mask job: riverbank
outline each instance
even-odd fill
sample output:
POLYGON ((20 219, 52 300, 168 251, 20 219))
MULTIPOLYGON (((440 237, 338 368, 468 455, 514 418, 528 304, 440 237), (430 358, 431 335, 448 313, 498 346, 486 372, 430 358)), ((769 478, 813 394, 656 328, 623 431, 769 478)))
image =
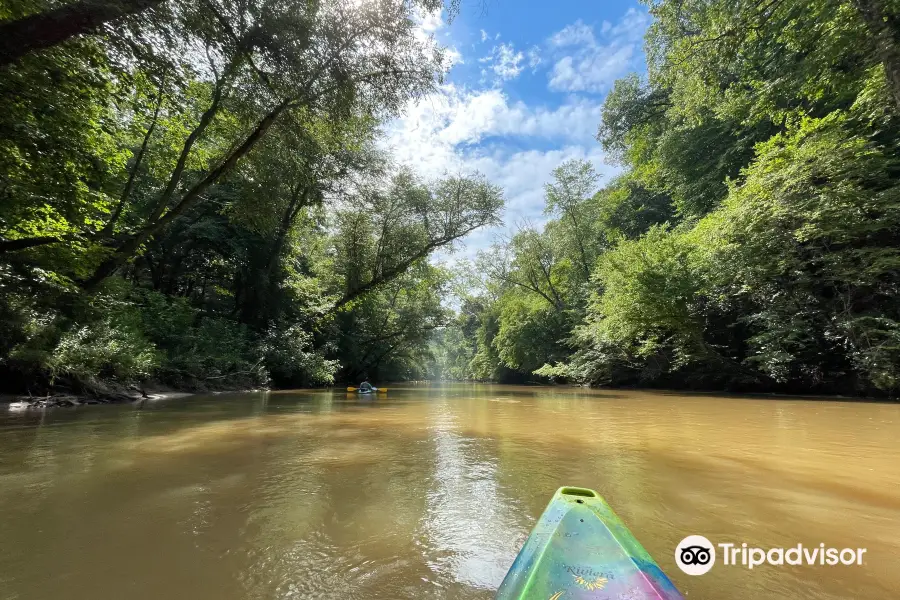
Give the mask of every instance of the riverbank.
POLYGON ((241 392, 260 391, 256 389, 250 389, 246 386, 211 386, 194 384, 182 387, 175 387, 154 381, 143 384, 121 384, 113 382, 94 382, 90 387, 84 387, 77 392, 63 388, 51 388, 47 393, 40 395, 6 394, 0 393, 0 411, 20 411, 36 409, 71 407, 90 405, 120 404, 171 399, 206 393, 211 394, 230 392, 241 392))
POLYGON ((144 386, 130 385, 126 386, 105 383, 94 388, 88 393, 72 393, 60 390, 43 395, 26 395, 0 394, 0 407, 4 407, 10 411, 16 411, 62 407, 73 407, 87 405, 118 404, 176 398, 192 395, 195 391, 176 390, 157 384, 152 384, 144 386))
POLYGON ((91 398, 87 397, 61 394, 43 397, 18 397, 12 396, 0 397, 0 406, 5 405, 7 410, 12 412, 28 410, 37 410, 49 408, 62 408, 88 405, 117 404, 128 402, 134 402, 153 401, 178 398, 194 395, 190 392, 160 392, 134 397, 124 398, 115 400, 91 398))

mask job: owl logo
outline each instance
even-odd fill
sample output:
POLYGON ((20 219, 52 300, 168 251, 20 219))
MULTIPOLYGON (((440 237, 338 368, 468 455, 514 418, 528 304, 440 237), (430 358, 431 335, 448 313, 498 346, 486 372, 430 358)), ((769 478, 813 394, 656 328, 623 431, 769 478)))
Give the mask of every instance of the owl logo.
POLYGON ((688 565, 704 565, 708 564, 711 558, 711 549, 699 545, 695 545, 681 548, 681 562, 688 565))
POLYGON ((675 561, 677 565, 684 573, 695 576, 705 574, 714 566, 716 558, 714 545, 708 539, 703 536, 697 535, 690 535, 682 540, 675 549, 675 561))

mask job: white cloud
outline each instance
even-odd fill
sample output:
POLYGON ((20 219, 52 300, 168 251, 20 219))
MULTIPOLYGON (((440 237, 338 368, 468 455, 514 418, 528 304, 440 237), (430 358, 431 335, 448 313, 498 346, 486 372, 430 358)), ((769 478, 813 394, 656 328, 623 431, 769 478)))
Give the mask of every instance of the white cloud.
MULTIPOLYGON (((535 71, 547 64, 551 89, 570 92, 602 92, 640 58, 639 43, 649 20, 647 13, 631 10, 617 23, 604 23, 595 28, 578 20, 554 35, 544 44, 519 51, 510 43, 497 41, 487 56, 479 59, 487 84, 478 89, 450 83, 441 86, 433 95, 409 104, 403 116, 385 125, 384 145, 391 150, 395 160, 431 180, 448 174, 480 172, 503 189, 507 202, 503 227, 479 231, 466 238, 466 248, 453 257, 473 256, 476 251, 489 245, 497 235, 508 231, 525 218, 540 227, 545 221, 543 187, 559 164, 574 157, 590 160, 600 173, 610 177, 616 170, 605 164, 602 147, 592 138, 601 119, 602 105, 597 97, 574 94, 558 96, 559 104, 544 106, 511 99, 498 85, 518 77, 525 68, 535 71)), ((420 35, 442 40, 452 63, 461 62, 463 57, 453 45, 448 29, 439 14, 420 17, 420 35)), ((482 44, 500 36, 479 30, 482 44)))
MULTIPOLYGON (((511 102, 499 88, 473 91, 458 88, 448 83, 437 93, 407 107, 404 117, 393 122, 386 131, 401 161, 404 153, 409 153, 408 158, 422 163, 422 156, 432 156, 439 148, 441 157, 445 156, 448 149, 451 155, 456 146, 476 144, 493 137, 529 138, 566 143, 595 144, 593 136, 600 121, 602 105, 579 97, 572 97, 558 108, 532 107, 520 102, 511 102)), ((448 167, 442 158, 431 172, 438 171, 448 167)))
POLYGON ((445 24, 442 17, 442 11, 440 10, 421 13, 418 15, 419 25, 426 33, 433 33, 444 28, 445 24))
POLYGON ((581 57, 566 56, 559 60, 554 66, 550 74, 550 88, 559 91, 590 91, 601 92, 607 90, 616 79, 628 71, 635 55, 635 48, 631 45, 618 48, 609 48, 608 52, 598 53, 589 53, 581 57))
POLYGON ((399 163, 407 165, 426 178, 436 178, 448 173, 479 171, 495 184, 503 187, 508 204, 504 218, 507 227, 473 234, 466 241, 467 248, 457 256, 471 256, 476 251, 489 245, 494 236, 526 218, 539 224, 543 222, 543 184, 549 179, 551 171, 569 158, 585 158, 592 161, 601 173, 611 174, 614 170, 604 163, 602 148, 592 138, 600 119, 601 104, 574 95, 561 105, 554 108, 529 106, 521 102, 512 102, 500 89, 470 90, 447 84, 436 94, 409 106, 403 117, 385 127, 386 143, 399 163))
POLYGON ((606 92, 616 79, 639 66, 640 46, 643 34, 650 22, 649 13, 632 8, 628 10, 619 23, 613 25, 606 21, 602 22, 599 41, 592 27, 579 20, 553 35, 549 40, 550 47, 556 50, 558 57, 549 74, 549 86, 551 90, 573 92, 577 91, 606 92))
POLYGON ((651 21, 649 13, 634 8, 630 8, 619 23, 612 27, 611 31, 613 35, 622 37, 629 41, 636 42, 641 41, 645 32, 651 21))
POLYGON ((462 55, 455 46, 448 46, 443 49, 444 63, 444 68, 448 71, 454 66, 465 62, 462 55))
POLYGON ((542 59, 540 55, 540 48, 537 46, 532 46, 528 52, 528 63, 533 72, 535 72, 538 66, 542 63, 542 59))
POLYGON ((524 58, 523 52, 516 52, 514 46, 510 44, 501 43, 493 48, 489 55, 480 59, 479 62, 485 63, 489 63, 488 68, 495 74, 495 83, 500 83, 517 77, 522 71, 524 67, 521 64, 524 58))
POLYGON ((615 170, 604 163, 604 155, 600 146, 596 145, 589 148, 577 145, 569 145, 550 150, 528 150, 510 153, 502 151, 470 158, 468 163, 486 176, 490 180, 504 189, 507 200, 505 220, 508 227, 514 226, 516 222, 525 219, 540 223, 544 221, 544 184, 550 180, 552 171, 564 161, 575 158, 590 160, 600 172, 606 175, 612 174, 615 170))
POLYGON ((552 36, 549 41, 552 46, 561 47, 578 46, 583 45, 592 46, 596 45, 596 41, 592 27, 585 24, 579 19, 574 23, 566 27, 552 36))

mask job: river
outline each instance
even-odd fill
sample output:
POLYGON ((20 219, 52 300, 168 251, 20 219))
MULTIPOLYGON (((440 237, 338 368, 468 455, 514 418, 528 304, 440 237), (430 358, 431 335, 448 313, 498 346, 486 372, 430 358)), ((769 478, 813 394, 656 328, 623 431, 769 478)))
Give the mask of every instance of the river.
POLYGON ((375 400, 341 392, 318 390, 186 397, 136 406, 107 406, 0 415, 0 599, 130 600, 172 598, 199 600, 262 599, 490 599, 533 524, 556 489, 563 484, 591 487, 602 493, 688 599, 784 599, 900 598, 900 405, 859 402, 733 398, 678 393, 461 385, 399 387, 375 400), (868 549, 862 566, 717 567, 699 578, 682 574, 674 563, 674 546, 689 533, 763 548, 820 545, 868 549))

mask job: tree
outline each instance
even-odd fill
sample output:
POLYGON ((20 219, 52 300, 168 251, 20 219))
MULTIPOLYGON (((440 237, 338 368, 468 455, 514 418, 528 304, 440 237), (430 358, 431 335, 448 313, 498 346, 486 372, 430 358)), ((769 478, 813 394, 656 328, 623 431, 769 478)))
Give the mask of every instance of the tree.
POLYGON ((848 371, 855 371, 882 389, 895 389, 900 383, 898 371, 900 316, 892 299, 899 284, 896 267, 900 262, 896 243, 900 232, 900 192, 895 179, 898 169, 893 149, 874 144, 854 130, 853 120, 840 112, 823 119, 806 121, 767 142, 741 184, 732 186, 731 194, 721 213, 698 225, 698 237, 716 249, 712 259, 717 266, 717 289, 745 303, 743 319, 750 325, 748 362, 780 382, 803 381, 809 386, 832 385, 848 371))
POLYGON ((75 36, 94 32, 107 23, 149 9, 159 4, 164 0, 81 0, 57 7, 49 8, 0 24, 0 67, 14 62, 29 53, 54 46, 75 36))
POLYGON ((247 323, 268 323, 280 313, 277 289, 284 279, 283 260, 289 257, 288 246, 290 236, 307 209, 335 201, 363 178, 382 176, 386 165, 386 156, 374 147, 377 122, 367 115, 340 121, 314 121, 306 123, 287 122, 280 124, 241 168, 241 179, 247 183, 236 202, 231 203, 229 213, 268 240, 266 248, 253 253, 241 278, 241 320, 247 323))
POLYGON ((404 377, 424 374, 431 332, 447 323, 441 301, 444 276, 426 263, 430 251, 449 246, 478 226, 497 222, 503 194, 480 176, 447 177, 426 186, 412 172, 388 181, 389 158, 378 146, 379 127, 411 99, 431 88, 444 69, 440 49, 416 28, 415 11, 441 8, 436 0, 289 2, 278 0, 180 2, 171 0, 92 35, 76 35, 8 64, 2 72, 0 247, 0 377, 12 391, 67 391, 107 395, 109 382, 154 377, 180 387, 311 385, 369 368, 404 377), (371 254, 343 252, 371 244, 371 254))
POLYGON ((268 4, 262 0, 258 4, 212 7, 210 18, 222 24, 217 31, 224 41, 207 47, 207 53, 218 52, 224 58, 212 67, 218 73, 210 102, 184 143, 177 162, 152 211, 137 230, 117 243, 111 256, 102 263, 85 284, 90 290, 137 254, 142 245, 202 199, 207 189, 228 173, 260 142, 284 113, 295 119, 326 112, 339 117, 367 110, 390 114, 409 98, 427 90, 437 75, 441 56, 428 56, 428 46, 415 36, 410 16, 411 4, 380 0, 359 6, 349 0, 322 5, 297 5, 277 11, 266 11, 268 4), (235 109, 250 117, 226 151, 179 193, 185 168, 194 146, 224 108, 227 99, 236 102, 235 109), (235 91, 245 84, 254 90, 250 103, 241 102, 235 91), (253 14, 266 15, 260 24, 252 18, 253 14), (238 12, 238 20, 229 11, 238 12))
POLYGON ((547 363, 561 360, 567 353, 561 332, 565 332, 571 325, 564 314, 554 310, 545 303, 536 301, 534 297, 510 294, 504 296, 499 304, 500 312, 497 332, 490 344, 497 350, 497 356, 503 365, 514 370, 530 374, 547 363))
POLYGON ((448 323, 449 313, 441 304, 445 283, 445 274, 439 269, 421 261, 399 277, 363 297, 338 315, 335 324, 340 330, 334 354, 340 358, 343 366, 342 377, 348 380, 358 380, 366 376, 383 380, 421 379, 426 375, 427 365, 432 358, 430 343, 433 333, 444 328, 448 323))
POLYGON ((342 275, 345 283, 343 294, 333 306, 337 310, 370 291, 394 280, 435 250, 448 246, 478 228, 499 223, 499 212, 503 205, 502 191, 480 175, 447 177, 429 186, 424 185, 409 171, 403 170, 392 178, 387 187, 366 188, 350 200, 354 210, 339 212, 339 228, 336 271, 342 275))
POLYGON ((565 230, 565 236, 582 274, 584 283, 589 280, 592 267, 597 255, 597 249, 592 242, 597 238, 590 229, 590 215, 594 208, 591 204, 596 184, 599 178, 589 161, 573 159, 562 164, 553 171, 554 181, 545 185, 545 213, 558 216, 569 225, 565 230))
POLYGON ((506 244, 496 244, 491 250, 480 255, 478 261, 478 267, 502 284, 536 294, 556 310, 562 311, 567 307, 560 289, 561 281, 559 275, 559 253, 547 236, 532 228, 521 228, 506 244))
POLYGON ((547 187, 547 213, 553 217, 538 231, 521 232, 496 249, 484 263, 499 294, 478 313, 485 325, 473 363, 497 377, 497 363, 549 377, 592 383, 892 395, 898 387, 897 255, 897 150, 900 137, 897 2, 876 0, 776 1, 660 0, 649 3, 654 19, 646 35, 648 76, 629 75, 616 83, 605 101, 597 138, 624 172, 593 196, 569 192, 588 165, 566 164, 547 187), (585 265, 590 265, 590 281, 582 286, 585 265), (548 363, 535 369, 541 354, 548 363))

